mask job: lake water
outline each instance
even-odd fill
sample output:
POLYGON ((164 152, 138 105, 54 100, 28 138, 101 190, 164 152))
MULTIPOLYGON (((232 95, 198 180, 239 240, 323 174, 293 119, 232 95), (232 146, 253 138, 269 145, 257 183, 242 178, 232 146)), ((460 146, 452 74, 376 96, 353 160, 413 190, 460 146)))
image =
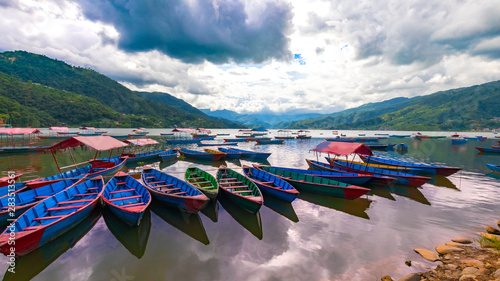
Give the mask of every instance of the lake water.
MULTIPOLYGON (((380 280, 381 276, 388 274, 397 279, 411 272, 423 271, 437 265, 426 261, 412 251, 413 247, 431 249, 456 237, 478 238, 477 233, 484 230, 486 225, 495 225, 500 218, 500 177, 490 173, 484 163, 500 164, 500 155, 478 153, 474 146, 491 147, 497 140, 471 141, 464 145, 452 145, 449 139, 424 140, 420 141, 406 138, 384 140, 380 143, 406 143, 409 147, 408 153, 402 155, 394 151, 376 153, 386 156, 416 162, 463 167, 462 171, 448 177, 434 177, 432 181, 419 188, 392 185, 388 187, 374 188, 369 194, 355 200, 347 200, 312 194, 303 194, 290 205, 265 199, 266 203, 257 215, 252 215, 225 201, 214 203, 198 214, 186 214, 154 204, 138 228, 128 228, 105 210, 97 210, 93 216, 57 240, 16 261, 16 274, 4 274, 4 280, 131 280, 380 280), (412 267, 405 266, 405 260, 413 260, 412 267)), ((301 168, 308 168, 305 158, 316 159, 316 155, 309 151, 327 137, 332 137, 331 131, 312 131, 314 138, 310 140, 286 140, 284 145, 257 146, 252 143, 240 143, 239 148, 272 152, 268 160, 271 165, 301 168)), ((1 156, 0 171, 14 170, 26 179, 55 174, 57 169, 50 153, 1 156)), ((155 167, 182 179, 187 166, 195 164, 215 175, 218 166, 223 163, 241 173, 241 164, 252 164, 246 161, 205 164, 180 160, 169 163, 153 163, 155 167)), ((56 156, 62 166, 72 164, 69 154, 58 152, 56 156)), ((85 149, 77 148, 73 153, 78 160, 86 160, 90 156, 85 149)), ((0 272, 7 271, 7 256, 0 258, 0 272)), ((109 133, 124 134, 132 130, 114 129, 109 133)), ((479 135, 494 137, 492 133, 465 133, 472 136, 479 135)), ((359 131, 341 131, 349 136, 358 136, 359 131)), ((229 132, 234 135, 237 130, 213 130, 214 133, 229 132)), ((362 132, 369 136, 390 132, 362 132)), ((150 130, 152 134, 169 131, 165 130, 150 130)), ((432 131, 432 135, 452 135, 432 131)), ((141 168, 129 167, 131 173, 141 168)), ((194 144, 186 148, 198 149, 194 144)))

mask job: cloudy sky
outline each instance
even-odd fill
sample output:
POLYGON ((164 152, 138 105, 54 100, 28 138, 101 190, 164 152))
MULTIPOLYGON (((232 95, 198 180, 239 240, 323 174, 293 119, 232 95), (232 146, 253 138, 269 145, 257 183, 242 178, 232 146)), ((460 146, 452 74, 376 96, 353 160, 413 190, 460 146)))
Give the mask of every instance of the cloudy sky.
POLYGON ((500 8, 498 1, 436 0, 408 1, 384 0, 335 1, 317 0, 79 0, 0 0, 0 51, 23 50, 62 60, 72 65, 91 68, 116 80, 133 90, 167 92, 199 108, 226 109, 242 112, 310 112, 329 113, 371 102, 376 102, 400 96, 409 97, 499 80, 500 76, 500 8))

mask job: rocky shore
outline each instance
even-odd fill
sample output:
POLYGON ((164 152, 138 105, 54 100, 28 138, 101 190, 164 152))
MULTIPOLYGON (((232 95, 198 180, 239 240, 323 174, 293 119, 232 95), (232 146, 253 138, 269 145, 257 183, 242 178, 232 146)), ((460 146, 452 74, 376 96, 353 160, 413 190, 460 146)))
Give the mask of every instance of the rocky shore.
MULTIPOLYGON (((434 251, 423 249, 414 249, 414 251, 421 255, 425 259, 432 262, 439 262, 440 264, 434 269, 426 272, 412 273, 398 280, 399 281, 474 281, 493 280, 500 281, 500 230, 494 227, 488 226, 485 232, 479 233, 476 240, 480 246, 474 246, 473 241, 467 238, 456 238, 442 245, 437 246, 434 251)), ((381 278, 382 281, 395 281, 387 275, 381 278)), ((411 261, 406 261, 407 266, 411 266, 411 261)), ((500 221, 496 224, 500 227, 500 221)))

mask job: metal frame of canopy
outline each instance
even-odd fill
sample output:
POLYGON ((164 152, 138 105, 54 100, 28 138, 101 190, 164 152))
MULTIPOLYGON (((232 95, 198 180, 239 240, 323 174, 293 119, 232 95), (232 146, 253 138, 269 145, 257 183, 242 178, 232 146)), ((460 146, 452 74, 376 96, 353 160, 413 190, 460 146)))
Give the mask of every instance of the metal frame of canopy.
MULTIPOLYGON (((28 143, 27 143, 30 148, 32 144, 35 144, 30 141, 32 140, 31 136, 40 134, 42 132, 38 129, 34 128, 0 128, 0 144, 4 143, 3 142, 3 136, 5 135, 7 140, 5 144, 9 144, 8 139, 9 141, 9 136, 11 137, 11 141, 12 147, 16 147, 16 144, 14 140, 14 136, 18 135, 16 136, 22 135, 23 138, 21 143, 20 146, 23 146, 25 143, 25 136, 28 135, 28 143)), ((35 137, 32 138, 35 140, 35 137)))
POLYGON ((55 144, 49 148, 55 162, 60 173, 62 173, 61 169, 68 168, 74 166, 76 169, 79 164, 89 163, 96 160, 98 152, 110 150, 110 154, 109 156, 110 158, 115 147, 117 150, 121 147, 125 147, 129 145, 120 141, 109 136, 80 136, 78 137, 72 137, 55 144), (54 150, 62 150, 68 148, 78 147, 81 146, 85 146, 89 148, 89 152, 91 159, 77 164, 74 158, 70 149, 69 150, 74 165, 70 165, 62 167, 60 167, 54 153, 54 150), (96 150, 95 155, 92 155, 91 149, 96 150))

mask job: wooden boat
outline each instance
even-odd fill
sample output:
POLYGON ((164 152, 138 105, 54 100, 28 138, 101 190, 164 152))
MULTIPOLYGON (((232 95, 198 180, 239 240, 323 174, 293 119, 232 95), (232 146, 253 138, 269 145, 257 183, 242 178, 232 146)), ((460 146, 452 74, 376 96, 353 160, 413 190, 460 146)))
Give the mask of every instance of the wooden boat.
POLYGON ((228 136, 231 134, 227 133, 219 133, 215 135, 219 136, 228 136))
MULTIPOLYGON (((278 167, 272 166, 274 168, 282 170, 286 170, 294 172, 299 173, 326 178, 332 180, 350 184, 355 185, 360 185, 365 183, 369 181, 373 176, 371 175, 355 173, 344 173, 327 171, 311 170, 291 168, 278 167)), ((305 159, 309 162, 310 160, 305 159)))
POLYGON ((197 143, 203 141, 200 139, 167 139, 166 142, 166 144, 186 144, 197 143))
POLYGON ((26 188, 21 192, 17 193, 13 196, 15 204, 15 208, 9 208, 9 202, 13 201, 8 199, 13 197, 7 196, 0 198, 0 224, 6 223, 9 218, 16 218, 28 209, 37 204, 41 201, 49 197, 70 187, 83 180, 83 178, 78 179, 74 178, 75 179, 68 179, 49 184, 36 189, 30 189, 26 188), (14 215, 10 214, 13 213, 14 215))
POLYGON ((277 135, 276 137, 275 135, 275 139, 279 139, 283 140, 288 139, 293 139, 296 137, 294 136, 293 136, 291 131, 290 130, 286 130, 282 129, 283 130, 278 130, 277 135))
POLYGON ((399 166, 404 167, 417 168, 424 171, 430 175, 435 175, 448 176, 453 174, 463 169, 462 168, 434 165, 420 164, 400 161, 394 160, 373 156, 368 157, 363 155, 359 156, 366 162, 371 163, 376 163, 386 165, 399 166))
POLYGON ((488 164, 485 165, 494 172, 499 172, 500 174, 500 165, 488 164))
POLYGON ((271 155, 271 153, 265 152, 256 152, 252 151, 244 150, 233 148, 218 148, 219 150, 225 153, 241 153, 241 157, 246 158, 266 159, 271 155))
POLYGON ((13 194, 21 192, 23 192, 29 189, 29 187, 24 184, 26 183, 21 182, 19 183, 15 183, 11 185, 7 185, 2 187, 0 187, 0 198, 2 198, 9 195, 9 194, 13 194))
POLYGON ((210 140, 214 140, 216 136, 197 136, 193 135, 193 138, 198 139, 202 141, 210 140))
POLYGON ((389 137, 394 138, 408 138, 412 136, 410 135, 389 135, 389 137))
POLYGON ((226 159, 240 159, 242 155, 242 153, 241 152, 237 152, 229 148, 225 148, 219 147, 218 150, 226 154, 226 159))
POLYGON ((232 142, 234 143, 197 143, 198 148, 199 147, 216 146, 236 146, 239 144, 236 142, 232 142))
MULTIPOLYGON (((395 171, 412 175, 418 175, 426 172, 418 168, 397 166, 385 164, 381 164, 367 163, 355 161, 349 161, 337 159, 334 160, 337 161, 341 162, 345 165, 353 163, 361 166, 365 166, 373 168, 377 168, 395 171)), ((331 160, 326 159, 330 162, 331 160)))
POLYGON ((310 135, 310 131, 306 130, 299 130, 297 133, 297 134, 296 138, 299 139, 310 139, 313 137, 310 135))
POLYGON ((3 187, 10 185, 13 185, 16 181, 18 179, 23 175, 21 174, 14 174, 11 176, 1 177, 0 180, 0 188, 3 187))
POLYGON ((171 133, 160 133, 160 136, 172 136, 175 134, 171 133))
POLYGON ((274 144, 282 144, 284 143, 284 139, 277 139, 269 140, 255 139, 255 140, 257 143, 257 145, 261 145, 274 144))
POLYGON ((218 150, 210 149, 207 149, 209 148, 203 150, 207 153, 211 153, 217 155, 223 155, 223 157, 219 159, 215 159, 215 160, 219 160, 224 159, 227 157, 226 153, 222 152, 218 150))
POLYGON ((477 147, 475 148, 481 152, 492 153, 500 153, 500 148, 487 148, 477 147))
POLYGON ((139 225, 144 213, 151 201, 151 196, 148 190, 140 183, 135 179, 120 170, 106 185, 103 192, 103 199, 106 204, 114 214, 130 226, 137 226, 139 225))
POLYGON ((225 166, 221 165, 217 173, 217 179, 221 192, 226 195, 228 199, 229 199, 237 205, 245 209, 254 214, 258 212, 264 202, 260 191, 256 185, 251 180, 244 176, 230 169, 225 166))
POLYGON ((284 180, 274 175, 258 169, 244 165, 243 166, 243 171, 246 176, 256 184, 261 192, 265 195, 271 196, 286 202, 292 202, 300 194, 294 187, 284 180))
POLYGON ((103 178, 99 176, 79 183, 70 187, 65 190, 45 199, 41 203, 34 206, 28 210, 12 223, 0 236, 0 251, 6 255, 12 254, 11 247, 9 242, 13 234, 15 235, 15 249, 14 254, 17 256, 23 256, 53 240, 65 233, 85 219, 100 202, 104 184, 103 178))
POLYGON ((192 185, 177 178, 147 166, 144 166, 141 177, 144 185, 150 192, 153 198, 175 208, 179 208, 191 212, 197 212, 207 204, 208 204, 209 198, 192 185))
POLYGON ((25 182, 26 186, 33 189, 52 183, 60 181, 64 179, 72 178, 76 178, 80 177, 87 176, 87 178, 92 178, 96 176, 105 176, 113 174, 121 170, 124 166, 127 160, 127 157, 119 158, 121 157, 112 157, 107 159, 98 159, 89 161, 93 164, 86 166, 82 167, 71 170, 55 175, 48 177, 33 180, 25 182))
POLYGON ((196 159, 201 160, 210 160, 215 161, 220 160, 225 158, 226 156, 225 154, 219 151, 219 153, 205 152, 196 151, 182 148, 184 149, 179 149, 180 154, 188 158, 196 159))
POLYGON ((298 173, 286 170, 282 170, 267 166, 254 165, 255 168, 271 173, 288 182, 298 190, 307 192, 323 194, 346 199, 355 199, 367 193, 369 189, 332 180, 320 177, 298 173))
POLYGON ((50 149, 51 146, 49 145, 45 145, 47 146, 26 146, 6 147, 0 147, 0 153, 23 153, 38 152, 42 152, 50 149))
POLYGON ((327 157, 327 161, 331 164, 340 168, 347 171, 352 172, 376 174, 392 177, 396 178, 395 184, 406 185, 416 187, 418 187, 431 180, 432 179, 428 177, 418 176, 406 173, 398 172, 391 170, 373 167, 366 165, 356 164, 351 162, 336 160, 327 157))
POLYGON ((132 144, 134 148, 132 148, 125 152, 125 146, 120 156, 128 156, 127 163, 144 162, 150 160, 159 159, 160 157, 159 155, 166 151, 162 149, 160 150, 155 150, 143 152, 137 152, 137 148, 140 147, 151 146, 155 146, 159 144, 156 140, 151 139, 147 138, 141 138, 137 139, 132 139, 124 140, 123 142, 128 144, 132 144))
POLYGON ((210 174, 198 168, 193 166, 189 166, 186 171, 185 176, 185 180, 194 186, 203 193, 209 198, 212 199, 216 198, 219 190, 219 187, 216 179, 210 174))
POLYGON ((226 138, 223 140, 227 143, 240 142, 247 142, 253 138, 235 138, 237 139, 231 138, 226 138))
POLYGON ((397 151, 403 151, 408 150, 408 145, 407 145, 403 143, 399 143, 401 144, 397 144, 395 147, 397 151))
MULTIPOLYGON (((341 173, 350 173, 342 169, 338 168, 332 165, 312 160, 306 159, 307 163, 309 164, 310 168, 322 171, 336 172, 341 173)), ((367 183, 369 184, 385 186, 389 185, 395 181, 396 181, 396 178, 381 175, 366 173, 365 174, 373 177, 367 183)))
POLYGON ((369 143, 365 143, 370 149, 375 150, 389 150, 394 148, 395 144, 387 144, 369 143))
POLYGON ((159 156, 160 157, 162 161, 166 161, 177 158, 177 150, 173 149, 174 150, 166 150, 162 152, 159 156))

